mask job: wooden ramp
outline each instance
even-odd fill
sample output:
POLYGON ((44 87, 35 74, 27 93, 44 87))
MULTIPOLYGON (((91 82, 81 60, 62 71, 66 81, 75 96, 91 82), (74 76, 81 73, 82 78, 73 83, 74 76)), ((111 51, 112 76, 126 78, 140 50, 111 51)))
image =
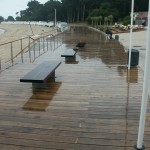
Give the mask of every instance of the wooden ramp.
MULTIPOLYGON (((142 95, 143 73, 139 67, 131 68, 130 75, 127 69, 127 56, 122 45, 114 40, 109 40, 105 41, 103 35, 84 27, 77 27, 74 31, 71 27, 71 31, 58 35, 63 38, 63 45, 54 51, 48 51, 37 59, 32 64, 28 63, 22 64, 20 63, 0 73, 0 149, 3 150, 134 150, 133 146, 136 144, 139 121, 140 108, 142 95), (56 77, 54 82, 50 82, 48 88, 32 91, 32 83, 22 83, 18 80, 42 62, 50 60, 59 60, 63 63, 56 69, 56 77), (65 63, 65 62, 61 55, 67 48, 74 48, 79 41, 87 42, 86 43, 85 47, 79 49, 76 54, 76 60, 79 63, 65 63)), ((146 150, 150 149, 150 117, 149 102, 146 120, 146 125, 144 139, 144 144, 146 150)))

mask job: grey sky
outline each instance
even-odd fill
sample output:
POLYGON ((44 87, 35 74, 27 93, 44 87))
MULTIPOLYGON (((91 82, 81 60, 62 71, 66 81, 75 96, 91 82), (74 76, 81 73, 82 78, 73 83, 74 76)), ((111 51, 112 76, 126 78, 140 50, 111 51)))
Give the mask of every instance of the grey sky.
MULTIPOLYGON (((27 3, 32 0, 0 0, 0 16, 4 17, 6 20, 8 16, 13 16, 15 19, 16 15, 16 12, 20 12, 20 10, 25 10, 27 7, 27 3)), ((48 1, 50 0, 36 0, 39 2, 42 4, 43 4, 48 1)))

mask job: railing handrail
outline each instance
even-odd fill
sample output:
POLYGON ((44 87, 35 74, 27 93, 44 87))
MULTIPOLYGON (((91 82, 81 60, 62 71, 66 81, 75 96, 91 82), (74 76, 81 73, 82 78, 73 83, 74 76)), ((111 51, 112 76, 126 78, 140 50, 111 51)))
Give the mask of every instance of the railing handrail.
POLYGON ((62 44, 62 40, 61 40, 58 45, 58 37, 53 39, 52 37, 54 37, 59 34, 57 34, 57 30, 55 27, 54 29, 47 32, 42 32, 41 34, 33 35, 28 36, 20 38, 15 40, 0 44, 1 50, 3 49, 2 45, 3 46, 7 48, 6 51, 1 51, 1 66, 0 71, 4 70, 9 67, 13 66, 17 62, 21 60, 22 63, 24 63, 24 59, 23 55, 28 52, 29 53, 29 57, 28 57, 31 64, 37 58, 44 53, 50 49, 50 50, 54 50, 58 48, 59 44, 61 45, 62 44), (37 49, 39 53, 35 57, 35 47, 39 42, 39 48, 37 49), (47 37, 51 39, 50 40, 49 45, 48 42, 47 37), (20 54, 21 58, 21 59, 18 57, 20 54), (14 43, 17 42, 20 41, 19 43, 14 43), (18 48, 19 44, 21 46, 18 48), (23 47, 23 43, 25 43, 24 45, 23 47), (53 46, 52 44, 53 42, 54 44, 53 46), (32 46, 34 46, 33 48, 32 50, 32 46), (17 51, 14 49, 18 49, 17 51), (2 59, 3 57, 4 55, 4 59, 2 59), (33 52, 33 53, 30 52, 34 51, 33 52), (10 56, 8 55, 9 53, 10 55, 10 56), (40 41, 42 40, 43 42, 40 41), (47 46, 47 50, 46 48, 47 46), (52 43, 51 42, 52 40, 52 43), (13 46, 14 45, 16 46, 13 46), (41 45, 43 46, 40 46, 41 45))
MULTIPOLYGON (((22 38, 21 38, 11 41, 4 43, 0 44, 0 46, 7 44, 8 44, 19 41, 20 40, 22 40, 30 37, 33 36, 33 34, 22 38)), ((44 34, 57 30, 55 29, 53 30, 52 30, 48 32, 42 32, 42 34, 44 34)), ((36 34, 39 35, 40 37, 40 34, 36 34)), ((52 35, 53 37, 53 34, 49 34, 52 35)), ((34 35, 34 36, 35 36, 36 35, 34 35)), ((43 37, 43 36, 42 35, 42 37, 43 37)))
POLYGON ((1 46, 15 42, 20 41, 18 40, 22 40, 28 38, 30 38, 28 37, 30 36, 26 37, 15 40, 8 42, 0 44, 0 46, 1 46))

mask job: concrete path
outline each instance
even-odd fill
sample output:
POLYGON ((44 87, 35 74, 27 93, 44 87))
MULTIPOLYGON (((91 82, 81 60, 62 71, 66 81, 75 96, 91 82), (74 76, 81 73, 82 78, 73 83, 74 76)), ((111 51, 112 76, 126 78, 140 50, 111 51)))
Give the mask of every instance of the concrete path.
MULTIPOLYGON (((141 67, 144 72, 145 56, 146 48, 147 32, 147 28, 146 30, 137 32, 133 32, 132 37, 132 48, 135 49, 139 50, 139 67, 141 67)), ((129 47, 130 33, 122 33, 117 35, 119 35, 119 40, 125 48, 125 51, 128 51, 129 47)), ((113 37, 115 38, 116 33, 115 35, 114 33, 113 37)))
MULTIPOLYGON (((147 28, 146 30, 137 32, 133 32, 132 44, 132 48, 139 50, 139 67, 142 69, 143 73, 143 79, 144 77, 145 58, 146 51, 147 37, 147 28)), ((125 51, 128 51, 129 47, 129 45, 130 33, 122 33, 117 35, 119 35, 119 40, 121 44, 125 47, 125 51)), ((149 78, 149 86, 150 84, 150 76, 149 78)), ((150 94, 150 87, 149 89, 149 96, 150 94)), ((115 34, 113 35, 114 37, 115 39, 115 34)))

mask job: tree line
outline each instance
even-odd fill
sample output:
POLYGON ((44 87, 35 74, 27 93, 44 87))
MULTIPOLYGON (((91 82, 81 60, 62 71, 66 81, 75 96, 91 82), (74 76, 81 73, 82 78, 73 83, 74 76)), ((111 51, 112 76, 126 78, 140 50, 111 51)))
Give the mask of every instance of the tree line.
MULTIPOLYGON (((55 16, 54 10, 56 9, 57 11, 57 21, 76 22, 84 22, 86 21, 90 23, 94 23, 95 22, 100 24, 103 23, 108 23, 117 22, 128 16, 130 16, 131 6, 131 0, 60 0, 62 1, 54 0, 50 0, 48 1, 44 4, 39 4, 41 3, 37 1, 39 0, 32 0, 27 3, 27 8, 24 10, 20 10, 20 12, 16 12, 16 18, 11 17, 13 16, 8 16, 7 20, 6 18, 5 20, 8 21, 44 21, 48 22, 54 20, 55 16)), ((148 0, 135 0, 134 12, 147 11, 148 9, 148 0)), ((0 17, 0 21, 4 20, 4 18, 1 15, 0 17)))

